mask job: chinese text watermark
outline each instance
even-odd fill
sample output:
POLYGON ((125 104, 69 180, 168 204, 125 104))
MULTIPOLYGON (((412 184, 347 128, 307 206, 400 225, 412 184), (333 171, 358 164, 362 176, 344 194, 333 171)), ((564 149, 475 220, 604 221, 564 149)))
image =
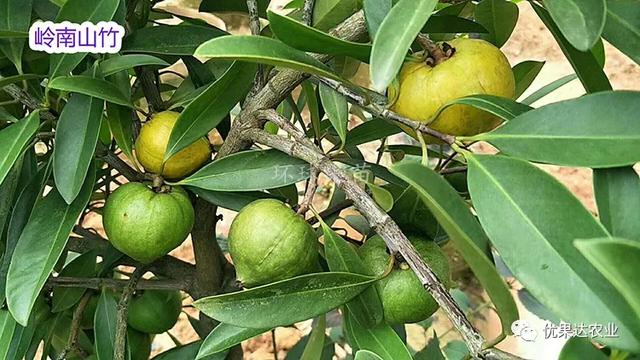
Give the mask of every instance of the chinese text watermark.
POLYGON ((122 48, 122 40, 125 34, 125 29, 120 25, 114 22, 100 22, 96 24, 89 22, 85 22, 81 24, 73 23, 67 21, 59 23, 37 21, 31 26, 29 32, 29 45, 32 50, 50 53, 76 53, 80 52, 103 53, 117 53, 122 48))
POLYGON ((511 324, 511 329, 515 336, 520 338, 525 341, 532 342, 536 340, 540 334, 545 339, 568 339, 572 337, 592 338, 596 340, 599 338, 611 338, 618 337, 618 329, 617 325, 613 323, 603 324, 584 324, 586 323, 573 324, 562 322, 555 324, 550 322, 546 322, 541 334, 525 320, 517 320, 511 324))

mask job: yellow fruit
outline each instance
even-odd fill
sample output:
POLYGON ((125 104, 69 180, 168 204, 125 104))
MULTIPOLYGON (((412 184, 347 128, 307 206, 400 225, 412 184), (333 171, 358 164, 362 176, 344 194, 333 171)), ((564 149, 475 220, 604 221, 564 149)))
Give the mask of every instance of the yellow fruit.
POLYGON ((170 179, 177 179, 189 175, 202 166, 203 163, 210 159, 211 151, 209 142, 203 137, 169 158, 163 165, 163 159, 170 135, 180 113, 169 111, 165 111, 152 116, 151 120, 143 125, 135 144, 136 155, 138 160, 147 171, 158 174, 170 179))
MULTIPOLYGON (((403 116, 419 122, 427 123, 434 117, 441 106, 456 99, 470 95, 485 94, 511 98, 515 97, 515 82, 512 70, 504 54, 495 46, 483 40, 460 38, 447 42, 456 50, 451 57, 432 67, 418 58, 405 62, 400 72, 398 84, 389 88, 389 97, 393 103, 390 109, 403 116)), ((430 123, 430 127, 443 133, 459 136, 469 136, 488 131, 500 124, 500 119, 491 114, 467 105, 456 104, 446 109, 430 123)))

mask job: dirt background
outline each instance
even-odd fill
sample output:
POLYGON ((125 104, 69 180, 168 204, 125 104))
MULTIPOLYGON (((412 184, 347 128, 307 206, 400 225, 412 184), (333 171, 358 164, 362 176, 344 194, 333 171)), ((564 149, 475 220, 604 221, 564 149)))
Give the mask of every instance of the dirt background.
MULTIPOLYGON (((512 37, 502 48, 512 65, 525 60, 534 60, 546 62, 541 72, 523 98, 545 85, 565 75, 573 73, 572 69, 551 35, 526 2, 519 3, 520 17, 512 37)), ((274 355, 272 334, 268 333, 243 343, 246 359, 284 359, 287 351, 303 336, 310 331, 310 322, 298 324, 295 328, 277 328, 275 332, 277 358, 274 355)), ((640 89, 640 68, 624 55, 608 44, 605 44, 606 60, 605 70, 615 89, 640 89)), ((592 175, 589 169, 566 168, 551 166, 543 167, 565 184, 592 212, 596 211, 592 188, 592 175)), ((526 342, 514 337, 508 337, 499 347, 526 358, 535 359, 555 359, 564 341, 539 340, 535 342, 526 342)), ((197 14, 198 0, 173 0, 164 2, 158 5, 189 16, 199 16, 218 26, 224 27, 224 23, 211 15, 197 14)), ((576 97, 585 94, 579 80, 575 80, 537 102, 534 106, 576 97)), ((485 310, 475 324, 487 338, 496 337, 500 330, 500 326, 496 315, 490 310, 485 310)), ((182 314, 179 322, 169 333, 181 343, 188 343, 198 338, 186 319, 186 314, 182 314)), ((458 338, 445 316, 438 312, 434 317, 434 327, 441 340, 441 345, 458 338)), ((421 349, 431 337, 431 329, 427 332, 417 325, 407 325, 407 331, 410 345, 417 350, 421 349)), ((163 334, 155 337, 153 344, 154 355, 175 346, 174 342, 169 335, 163 334)), ((193 263, 193 253, 190 240, 188 240, 171 254, 193 263)), ((521 316, 540 332, 544 325, 543 321, 520 306, 521 316)), ((224 219, 219 225, 217 231, 220 236, 226 237, 229 225, 234 216, 232 212, 224 212, 224 219)), ((247 28, 243 25, 228 30, 238 33, 247 33, 247 28)), ((100 230, 101 222, 98 217, 90 220, 92 226, 100 230)), ((279 9, 286 0, 274 0, 271 5, 275 9, 279 9)), ((491 152, 491 147, 482 144, 477 150, 491 152)), ((375 150, 378 144, 371 144, 365 148, 375 150)), ((345 354, 346 349, 337 349, 337 355, 345 354)), ((317 205, 321 205, 323 198, 319 196, 317 205)), ((194 309, 186 308, 186 312, 193 313, 194 309)), ((518 288, 517 283, 513 283, 514 291, 518 288)), ((190 299, 185 299, 185 305, 190 304, 190 299)))

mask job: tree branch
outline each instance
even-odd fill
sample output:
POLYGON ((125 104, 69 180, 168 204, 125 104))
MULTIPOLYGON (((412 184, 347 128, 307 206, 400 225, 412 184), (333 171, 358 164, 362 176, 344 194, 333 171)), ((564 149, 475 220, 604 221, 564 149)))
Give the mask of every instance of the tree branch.
POLYGON ((117 306, 117 310, 116 331, 114 345, 114 360, 125 360, 126 350, 127 324, 128 306, 133 293, 136 287, 137 283, 145 272, 146 271, 144 266, 138 266, 128 281, 128 283, 123 290, 120 300, 117 306))
POLYGON ((142 88, 144 95, 147 100, 150 109, 150 113, 156 112, 164 110, 164 102, 162 99, 159 88, 159 84, 156 83, 156 76, 154 75, 154 71, 147 67, 141 66, 143 67, 136 67, 135 70, 136 75, 140 81, 140 84, 142 88))
MULTIPOLYGON (((87 278, 65 277, 57 276, 59 277, 52 277, 47 280, 46 286, 51 287, 59 287, 82 288, 93 289, 98 290, 106 287, 115 290, 122 290, 128 285, 129 281, 125 280, 112 279, 108 278, 87 278)), ((172 279, 168 280, 140 280, 134 289, 147 290, 151 289, 156 290, 182 290, 186 291, 188 289, 186 281, 181 280, 172 279)))
POLYGON ((346 97, 348 101, 363 108, 373 115, 384 118, 409 127, 417 132, 432 136, 448 144, 453 144, 455 137, 437 131, 427 126, 426 124, 418 122, 402 116, 390 110, 383 107, 382 105, 371 102, 363 96, 349 89, 337 81, 330 79, 319 77, 317 77, 318 80, 336 91, 346 97))
POLYGON ((269 146, 306 161, 325 174, 352 199, 355 205, 366 218, 379 235, 383 237, 391 251, 400 253, 414 271, 421 282, 448 316, 461 335, 474 358, 480 358, 484 339, 473 326, 431 269, 418 254, 413 246, 390 216, 380 209, 373 199, 360 187, 352 176, 337 166, 327 157, 301 132, 273 110, 264 110, 256 113, 256 117, 274 122, 291 136, 294 141, 256 129, 246 130, 246 139, 269 146))
POLYGON ((313 198, 317 189, 317 185, 319 173, 318 169, 314 168, 310 168, 310 175, 304 196, 297 211, 298 215, 299 214, 303 215, 308 211, 311 204, 312 204, 313 198))
POLYGON ((61 360, 66 358, 69 353, 77 352, 82 357, 86 357, 87 354, 82 349, 77 346, 77 341, 83 315, 84 312, 89 301, 93 295, 91 291, 87 291, 82 297, 79 302, 73 313, 72 321, 66 346, 63 351, 59 354, 57 359, 61 360))
MULTIPOLYGON (((256 36, 260 36, 261 29, 260 18, 259 19, 257 0, 246 0, 249 13, 249 25, 252 35, 256 36)), ((261 90, 264 86, 264 66, 259 63, 251 91, 249 93, 249 97, 251 97, 261 90)))
POLYGON ((303 23, 304 23, 309 26, 312 26, 313 20, 313 13, 315 2, 315 0, 304 0, 303 14, 302 17, 303 23))

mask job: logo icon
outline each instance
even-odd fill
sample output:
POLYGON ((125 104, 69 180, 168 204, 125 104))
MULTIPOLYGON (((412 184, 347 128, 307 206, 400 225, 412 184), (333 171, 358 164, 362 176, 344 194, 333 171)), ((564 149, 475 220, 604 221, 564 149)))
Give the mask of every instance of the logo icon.
POLYGON ((517 320, 512 323, 511 328, 512 333, 513 332, 514 336, 519 337, 523 340, 529 342, 533 342, 537 337, 537 331, 525 320, 517 320))

